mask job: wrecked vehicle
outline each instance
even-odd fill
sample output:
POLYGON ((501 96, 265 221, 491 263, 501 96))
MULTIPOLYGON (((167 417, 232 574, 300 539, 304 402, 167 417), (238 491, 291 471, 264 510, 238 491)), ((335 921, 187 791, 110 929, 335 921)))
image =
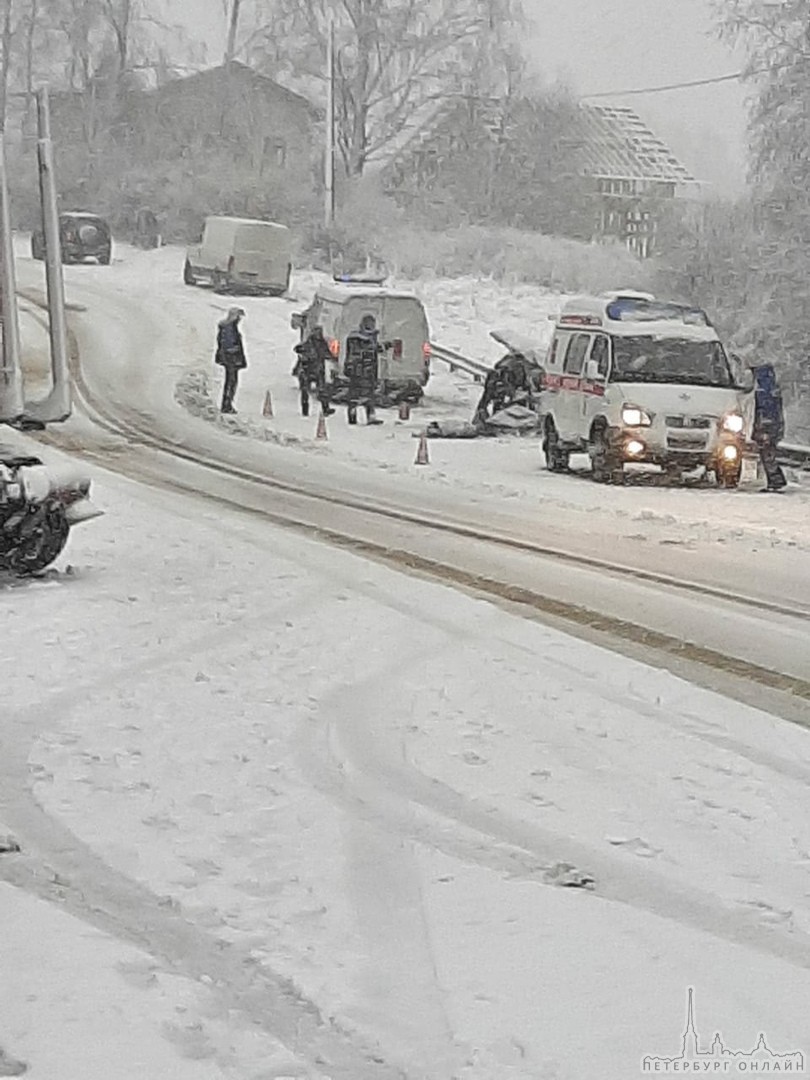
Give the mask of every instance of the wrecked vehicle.
POLYGON ((16 575, 39 573, 52 563, 64 549, 72 526, 101 514, 90 502, 90 479, 73 471, 59 471, 46 467, 39 458, 14 455, 9 452, 0 452, 0 571, 16 575))

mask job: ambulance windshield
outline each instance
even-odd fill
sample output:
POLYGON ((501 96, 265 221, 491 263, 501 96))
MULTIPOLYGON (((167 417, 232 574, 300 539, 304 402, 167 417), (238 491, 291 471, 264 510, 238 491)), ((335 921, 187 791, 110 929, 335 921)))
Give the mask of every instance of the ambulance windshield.
POLYGON ((613 337, 613 358, 612 381, 671 383, 724 387, 733 387, 734 381, 724 350, 719 342, 645 336, 617 337, 613 337))

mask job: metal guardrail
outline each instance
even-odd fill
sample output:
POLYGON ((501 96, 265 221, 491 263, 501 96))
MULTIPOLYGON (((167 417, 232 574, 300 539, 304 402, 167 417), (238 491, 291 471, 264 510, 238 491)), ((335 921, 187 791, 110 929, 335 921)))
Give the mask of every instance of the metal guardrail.
POLYGON ((810 470, 810 446, 804 446, 796 444, 782 443, 777 447, 777 459, 780 465, 796 468, 810 470))
POLYGON ((431 357, 449 366, 451 372, 460 370, 471 376, 477 384, 483 382, 491 370, 490 366, 484 363, 465 356, 451 349, 446 348, 435 343, 431 343, 431 357))

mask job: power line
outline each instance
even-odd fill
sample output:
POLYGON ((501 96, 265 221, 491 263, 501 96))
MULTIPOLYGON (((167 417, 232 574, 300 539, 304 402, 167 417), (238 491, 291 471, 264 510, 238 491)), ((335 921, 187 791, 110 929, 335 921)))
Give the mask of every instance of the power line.
POLYGON ((583 100, 622 96, 643 95, 729 82, 791 67, 798 66, 802 60, 807 60, 806 56, 784 61, 784 62, 746 71, 741 71, 708 78, 642 88, 632 88, 584 95, 583 100))
MULTIPOLYGON (((733 73, 702 79, 643 88, 632 88, 584 95, 585 100, 618 96, 643 95, 702 86, 738 80, 746 73, 741 71, 733 73)), ((758 72, 750 72, 755 75, 758 72)))

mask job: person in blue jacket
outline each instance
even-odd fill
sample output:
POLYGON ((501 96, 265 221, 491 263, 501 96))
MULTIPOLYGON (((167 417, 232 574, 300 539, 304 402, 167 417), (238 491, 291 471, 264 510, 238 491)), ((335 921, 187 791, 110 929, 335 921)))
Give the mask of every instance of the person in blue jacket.
POLYGON ((784 436, 785 425, 782 395, 777 383, 773 364, 762 364, 754 368, 755 411, 752 432, 752 440, 758 447, 762 464, 766 477, 767 486, 764 490, 768 492, 778 492, 786 486, 786 479, 784 473, 777 460, 777 446, 784 436))

